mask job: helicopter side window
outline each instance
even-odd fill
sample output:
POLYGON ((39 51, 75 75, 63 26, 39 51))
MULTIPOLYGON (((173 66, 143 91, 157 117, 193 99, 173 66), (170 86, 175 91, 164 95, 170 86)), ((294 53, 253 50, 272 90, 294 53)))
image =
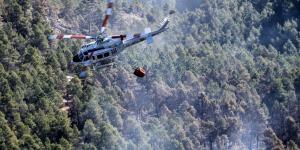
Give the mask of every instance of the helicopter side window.
POLYGON ((102 59, 103 57, 103 55, 101 54, 97 56, 97 59, 102 59))
POLYGON ((108 51, 107 53, 104 54, 104 57, 108 57, 110 55, 108 51))

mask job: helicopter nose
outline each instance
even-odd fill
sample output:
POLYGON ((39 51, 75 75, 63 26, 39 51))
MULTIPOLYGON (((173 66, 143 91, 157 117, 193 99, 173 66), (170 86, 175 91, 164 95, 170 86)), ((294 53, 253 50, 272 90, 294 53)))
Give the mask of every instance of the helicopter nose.
POLYGON ((73 58, 73 62, 81 62, 81 60, 78 54, 76 54, 73 58))

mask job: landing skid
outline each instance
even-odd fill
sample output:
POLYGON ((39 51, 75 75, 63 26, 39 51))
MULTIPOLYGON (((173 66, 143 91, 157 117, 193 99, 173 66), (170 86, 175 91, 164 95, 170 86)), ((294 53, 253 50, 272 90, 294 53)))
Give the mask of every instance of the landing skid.
POLYGON ((106 59, 99 61, 93 62, 91 65, 91 69, 94 71, 105 68, 113 67, 117 66, 115 64, 115 58, 113 57, 111 58, 106 59))
POLYGON ((103 64, 105 65, 100 64, 96 64, 92 65, 92 70, 95 71, 100 70, 98 69, 111 68, 115 68, 116 66, 116 64, 115 63, 111 63, 109 64, 103 64))

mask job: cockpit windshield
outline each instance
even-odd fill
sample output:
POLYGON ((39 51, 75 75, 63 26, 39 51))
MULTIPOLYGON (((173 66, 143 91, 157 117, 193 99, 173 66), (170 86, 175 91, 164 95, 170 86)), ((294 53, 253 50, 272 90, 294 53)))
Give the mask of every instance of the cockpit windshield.
POLYGON ((95 43, 93 42, 94 43, 85 44, 80 48, 83 49, 87 48, 95 43))
POLYGON ((103 34, 99 34, 96 39, 97 44, 102 44, 110 41, 112 39, 108 37, 106 33, 101 33, 103 34))

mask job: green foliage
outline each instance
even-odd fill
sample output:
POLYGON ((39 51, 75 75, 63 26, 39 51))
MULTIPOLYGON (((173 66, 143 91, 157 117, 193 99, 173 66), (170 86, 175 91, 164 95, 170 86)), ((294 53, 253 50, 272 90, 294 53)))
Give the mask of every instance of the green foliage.
POLYGON ((160 0, 134 1, 120 0, 115 2, 114 16, 110 22, 113 33, 119 30, 128 31, 137 30, 140 25, 151 26, 165 16, 171 8, 180 12, 171 17, 172 21, 169 31, 160 35, 152 46, 148 47, 144 44, 132 47, 118 57, 118 67, 93 72, 93 77, 83 81, 76 77, 70 82, 66 82, 67 73, 77 74, 80 69, 69 65, 81 42, 70 42, 48 43, 47 36, 53 31, 84 33, 98 31, 105 11, 105 1, 87 0, 70 1, 66 0, 0 0, 0 149, 162 149, 298 149, 300 144, 299 123, 300 104, 299 57, 300 36, 299 31, 299 1, 248 0, 244 1, 192 0, 188 2, 178 0, 158 1, 160 0), (133 77, 131 67, 146 66, 148 76, 142 79, 133 77), (69 115, 59 109, 62 105, 62 98, 68 96, 73 100, 69 115), (134 24, 125 25, 128 20, 133 20, 134 24))
MULTIPOLYGON (((72 149, 73 141, 79 137, 75 135, 68 118, 66 114, 58 111, 59 103, 61 103, 62 91, 54 85, 54 79, 58 79, 58 74, 47 74, 52 70, 45 63, 45 55, 49 47, 47 37, 49 30, 48 26, 45 22, 45 17, 42 11, 41 6, 42 1, 35 3, 31 1, 7 1, 0 1, 2 21, 1 19, 0 42, 1 59, 0 70, 0 80, 1 88, 0 97, 1 131, 3 140, 1 140, 1 149, 43 149, 51 147, 60 147, 63 149, 72 149), (33 7, 38 9, 32 9, 33 7)), ((59 86, 66 86, 64 83, 59 86)), ((60 59, 65 59, 63 55, 60 59)))
POLYGON ((0 145, 1 149, 13 149, 15 150, 20 149, 19 146, 19 142, 17 138, 14 133, 9 126, 7 120, 6 120, 4 115, 1 111, 0 114, 0 136, 1 134, 0 145))

